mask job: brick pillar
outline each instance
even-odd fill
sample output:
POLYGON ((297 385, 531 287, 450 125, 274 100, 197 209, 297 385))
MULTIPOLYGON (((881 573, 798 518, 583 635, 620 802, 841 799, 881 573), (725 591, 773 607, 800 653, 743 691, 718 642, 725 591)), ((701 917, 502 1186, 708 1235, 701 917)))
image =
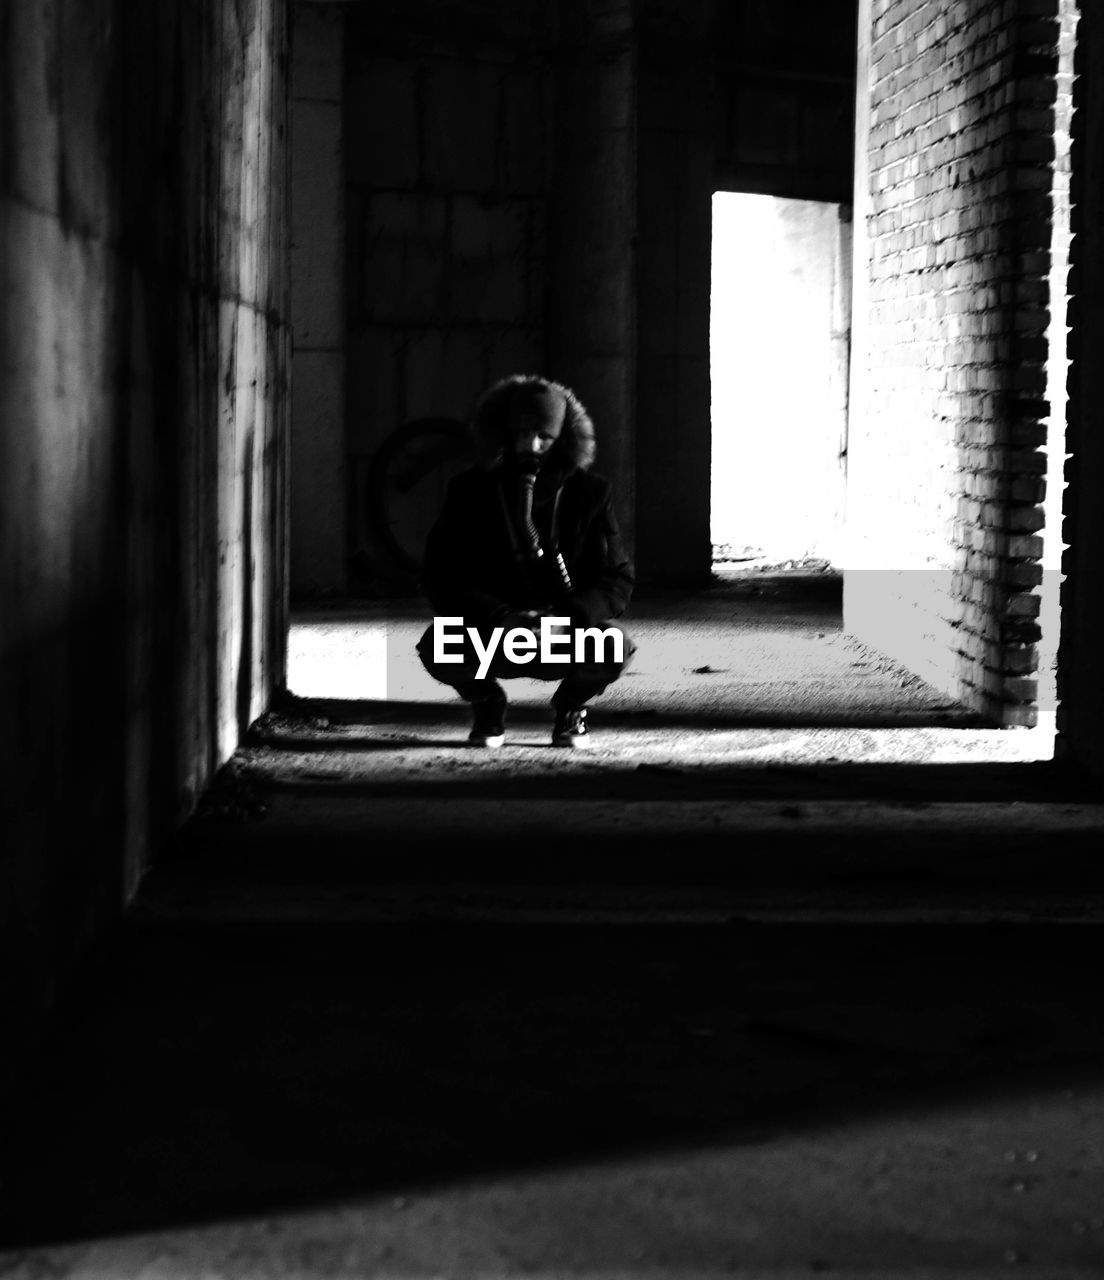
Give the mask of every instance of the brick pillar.
POLYGON ((1046 371, 1058 0, 1022 0, 1017 6, 992 0, 872 0, 869 17, 870 72, 859 88, 870 120, 859 170, 869 168, 868 206, 856 269, 866 273, 867 304, 852 360, 856 385, 849 441, 849 561, 845 591, 845 625, 1000 725, 1034 724, 1046 436, 1046 371))

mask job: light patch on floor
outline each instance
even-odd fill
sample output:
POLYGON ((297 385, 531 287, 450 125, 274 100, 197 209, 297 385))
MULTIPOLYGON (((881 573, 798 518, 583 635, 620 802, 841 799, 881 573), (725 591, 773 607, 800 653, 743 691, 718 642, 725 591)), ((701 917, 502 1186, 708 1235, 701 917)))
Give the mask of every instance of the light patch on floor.
MULTIPOLYGON (((624 623, 640 647, 628 672, 592 706, 593 759, 647 758, 651 761, 754 758, 765 763, 1039 761, 1053 758, 1054 716, 1048 709, 1035 730, 982 728, 963 708, 891 660, 843 634, 833 605, 796 601, 765 579, 751 595, 746 584, 637 602, 624 623)), ((346 703, 351 720, 376 726, 383 746, 390 734, 394 752, 417 747, 419 770, 429 763, 424 748, 466 749, 466 710, 448 688, 430 678, 417 658, 414 645, 433 615, 422 601, 359 602, 354 608, 302 610, 294 614, 289 637, 288 690, 297 697, 346 703)), ((547 744, 552 686, 523 677, 509 682, 508 758, 547 744)), ((539 767, 556 767, 542 750, 539 767)), ((373 769, 389 764, 376 752, 373 769)))

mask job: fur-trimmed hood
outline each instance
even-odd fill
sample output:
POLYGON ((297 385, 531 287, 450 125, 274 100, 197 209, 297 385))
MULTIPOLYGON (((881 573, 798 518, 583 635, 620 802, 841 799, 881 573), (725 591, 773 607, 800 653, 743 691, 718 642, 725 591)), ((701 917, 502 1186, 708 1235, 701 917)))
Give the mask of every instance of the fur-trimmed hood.
POLYGON ((518 388, 541 387, 560 393, 567 403, 561 434, 545 457, 545 469, 564 477, 576 470, 588 470, 596 457, 596 442, 594 426, 589 414, 573 392, 564 385, 536 375, 518 374, 501 379, 484 392, 476 403, 471 424, 477 464, 487 469, 501 464, 510 435, 510 400, 518 388))

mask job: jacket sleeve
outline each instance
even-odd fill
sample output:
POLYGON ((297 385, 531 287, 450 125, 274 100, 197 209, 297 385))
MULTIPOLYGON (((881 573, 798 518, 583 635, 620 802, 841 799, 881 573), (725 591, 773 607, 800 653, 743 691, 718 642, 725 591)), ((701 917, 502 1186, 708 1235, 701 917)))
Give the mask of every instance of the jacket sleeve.
POLYGON ((420 587, 437 615, 463 616, 473 625, 498 623, 509 613, 510 607, 503 598, 480 581, 480 556, 472 541, 473 502, 470 493, 470 473, 463 473, 450 481, 441 510, 426 539, 420 587))
POLYGON ((622 615, 628 606, 635 584, 635 569, 624 545, 614 507, 609 483, 603 480, 592 519, 588 523, 573 574, 575 590, 569 601, 573 620, 577 625, 593 626, 622 615))

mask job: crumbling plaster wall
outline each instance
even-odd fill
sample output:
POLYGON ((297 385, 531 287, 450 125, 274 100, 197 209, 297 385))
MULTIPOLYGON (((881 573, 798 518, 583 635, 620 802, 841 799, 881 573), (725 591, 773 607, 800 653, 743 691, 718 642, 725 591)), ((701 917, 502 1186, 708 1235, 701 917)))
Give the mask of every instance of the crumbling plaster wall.
POLYGON ((287 392, 284 15, 280 0, 183 0, 136 7, 113 0, 10 0, 2 9, 0 225, 0 764, 3 841, 0 917, 4 969, 5 1085, 84 943, 121 909, 150 861, 282 679, 284 638, 284 408, 287 392))

